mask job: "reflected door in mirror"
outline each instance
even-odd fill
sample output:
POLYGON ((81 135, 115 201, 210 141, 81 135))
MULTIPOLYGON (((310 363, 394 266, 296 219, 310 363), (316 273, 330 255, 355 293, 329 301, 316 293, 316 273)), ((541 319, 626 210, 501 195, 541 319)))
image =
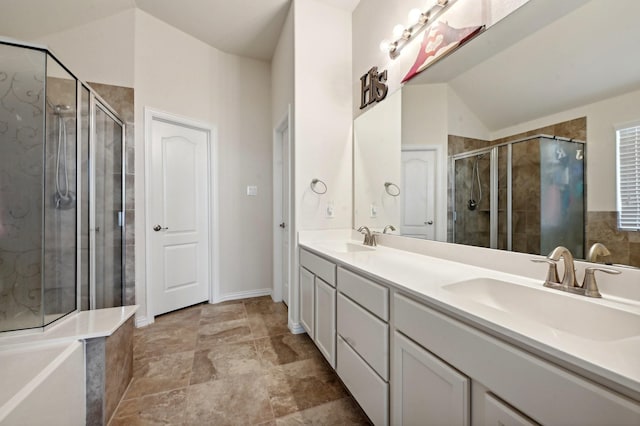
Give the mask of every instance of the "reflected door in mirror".
POLYGON ((436 159, 436 151, 432 150, 402 149, 402 187, 404 191, 402 198, 402 209, 400 231, 402 235, 433 240, 435 235, 434 217, 435 213, 436 159))

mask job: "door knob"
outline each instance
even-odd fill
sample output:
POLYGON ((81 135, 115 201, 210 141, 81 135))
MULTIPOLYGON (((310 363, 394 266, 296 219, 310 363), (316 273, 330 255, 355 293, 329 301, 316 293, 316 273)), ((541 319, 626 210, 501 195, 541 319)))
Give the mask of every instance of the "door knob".
POLYGON ((167 227, 162 227, 159 225, 155 225, 153 228, 153 230, 157 232, 161 230, 166 230, 169 228, 167 227))
POLYGON ((427 225, 433 225, 433 221, 431 220, 424 222, 426 226, 427 225))
POLYGON ((279 224, 279 227, 283 229, 285 228, 285 222, 281 222, 283 223, 279 224))

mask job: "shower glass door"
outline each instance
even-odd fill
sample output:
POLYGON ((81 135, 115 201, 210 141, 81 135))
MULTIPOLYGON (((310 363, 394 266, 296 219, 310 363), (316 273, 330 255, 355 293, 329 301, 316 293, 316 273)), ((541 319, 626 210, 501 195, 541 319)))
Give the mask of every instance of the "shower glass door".
POLYGON ((90 294, 92 309, 96 309, 121 306, 123 301, 123 231, 124 227, 123 172, 123 124, 105 107, 94 97, 94 115, 91 148, 93 186, 91 205, 91 243, 92 249, 90 273, 91 277, 90 294))

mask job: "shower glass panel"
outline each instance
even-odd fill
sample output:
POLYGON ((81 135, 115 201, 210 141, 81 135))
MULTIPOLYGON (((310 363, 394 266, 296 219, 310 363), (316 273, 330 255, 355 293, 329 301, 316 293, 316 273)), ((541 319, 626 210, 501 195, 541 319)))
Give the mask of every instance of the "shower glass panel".
POLYGON ((93 227, 94 245, 94 265, 92 273, 95 285, 92 286, 94 302, 92 308, 106 308, 122 305, 123 295, 123 217, 122 213, 123 209, 122 163, 123 129, 122 124, 97 102, 95 106, 94 139, 91 145, 93 149, 94 181, 93 185, 94 209, 94 218, 95 222, 93 227))
POLYGON ((42 327, 76 309, 76 155, 76 79, 44 50, 0 43, 0 331, 42 327))
POLYGON ((76 134, 77 80, 49 55, 47 55, 46 85, 45 130, 44 227, 43 291, 44 325, 48 324, 76 309, 76 244, 77 196, 76 173, 77 145, 76 134))
POLYGON ((455 186, 454 191, 455 204, 454 217, 454 242, 482 247, 490 247, 490 230, 491 216, 490 201, 491 197, 490 176, 490 158, 489 151, 454 159, 455 186))
POLYGON ((540 245, 542 253, 548 253, 559 245, 565 245, 577 258, 584 258, 585 251, 584 242, 584 220, 585 216, 584 183, 584 144, 577 142, 540 138, 540 197, 541 213, 540 220, 541 238, 540 245))

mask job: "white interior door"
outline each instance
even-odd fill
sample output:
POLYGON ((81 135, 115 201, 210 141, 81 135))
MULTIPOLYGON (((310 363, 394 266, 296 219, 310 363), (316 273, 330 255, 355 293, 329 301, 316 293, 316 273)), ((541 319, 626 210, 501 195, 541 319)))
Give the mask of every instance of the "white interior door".
POLYGON ((151 125, 151 162, 149 190, 149 229, 151 246, 148 260, 150 264, 148 282, 150 289, 151 312, 154 316, 208 300, 210 284, 209 247, 209 205, 208 149, 209 131, 197 129, 153 119, 151 125))
POLYGON ((400 230, 401 234, 431 240, 435 239, 435 198, 436 176, 436 150, 402 150, 402 185, 404 196, 401 196, 402 202, 400 230))

